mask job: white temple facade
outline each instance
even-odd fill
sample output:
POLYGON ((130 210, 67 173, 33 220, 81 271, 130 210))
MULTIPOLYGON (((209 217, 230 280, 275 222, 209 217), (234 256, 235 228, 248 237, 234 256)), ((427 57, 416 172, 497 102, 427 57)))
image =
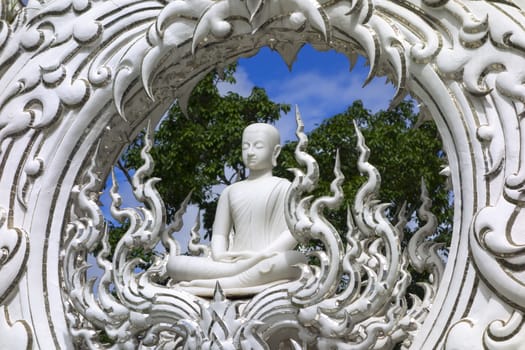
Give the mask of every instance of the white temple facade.
MULTIPOLYGON (((518 349, 525 343, 525 225, 525 120, 525 2, 508 0, 161 0, 32 0, 11 19, 8 0, 0 1, 0 349, 71 349, 75 348, 154 349, 279 349, 388 349, 398 344, 409 349, 518 349), (338 165, 331 196, 304 200, 315 185, 315 163, 300 143, 295 155, 300 166, 285 205, 287 226, 296 241, 321 240, 326 248, 320 254, 320 267, 303 264, 300 278, 275 284, 243 300, 231 299, 218 287, 211 298, 201 298, 176 287, 157 283, 157 278, 166 274, 167 257, 160 258, 145 272, 137 275, 129 252, 135 247, 151 249, 160 242, 170 253, 178 250, 170 235, 179 222, 168 226, 164 206, 148 176, 152 163, 145 149, 144 166, 136 175, 136 197, 147 209, 119 209, 117 188, 113 189, 113 214, 135 220, 111 259, 106 254, 104 222, 96 199, 122 150, 147 124, 156 125, 175 98, 184 106, 196 82, 213 69, 256 54, 261 47, 272 47, 290 64, 306 42, 319 50, 335 49, 353 61, 360 54, 370 62, 370 77, 387 76, 398 89, 391 103, 396 104, 408 93, 421 102, 421 110, 436 123, 447 153, 454 193, 454 234, 446 267, 443 271, 433 259, 433 251, 414 244, 412 251, 402 252, 397 231, 382 215, 383 206, 373 199, 379 185, 363 139, 358 144, 360 170, 368 181, 353 206, 347 243, 319 215, 324 207, 335 206, 340 199, 338 165), (407 264, 419 264, 436 277, 428 286, 428 298, 407 306, 405 291, 407 264), (87 256, 101 248, 96 260, 104 272, 96 287, 86 279, 87 256), (337 290, 342 272, 356 278, 344 291, 337 290)), ((298 112, 298 137, 305 137, 298 112)))

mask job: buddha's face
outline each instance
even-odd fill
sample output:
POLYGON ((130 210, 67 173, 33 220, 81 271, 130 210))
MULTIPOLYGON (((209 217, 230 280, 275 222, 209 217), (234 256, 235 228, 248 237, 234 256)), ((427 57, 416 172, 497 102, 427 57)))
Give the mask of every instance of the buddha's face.
POLYGON ((280 151, 280 146, 277 140, 277 143, 274 136, 267 128, 254 126, 253 125, 244 130, 243 134, 242 147, 242 155, 243 161, 246 167, 251 170, 271 170, 275 164, 278 155, 280 151))

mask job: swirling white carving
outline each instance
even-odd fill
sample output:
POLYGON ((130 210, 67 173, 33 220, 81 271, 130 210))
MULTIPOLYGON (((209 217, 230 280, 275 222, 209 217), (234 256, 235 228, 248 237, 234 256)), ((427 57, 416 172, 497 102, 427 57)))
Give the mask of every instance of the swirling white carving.
MULTIPOLYGON (((372 349, 376 347, 389 348, 404 341, 407 345, 423 320, 437 288, 437 283, 425 285, 425 301, 416 299, 411 309, 407 309, 406 289, 410 281, 406 255, 400 248, 399 231, 389 223, 384 214, 385 206, 377 202, 380 180, 377 170, 367 162, 369 151, 358 129, 359 168, 369 178, 357 194, 353 209, 348 218, 349 230, 346 236, 348 243, 343 247, 338 231, 326 220, 322 210, 336 208, 344 197, 341 186, 343 180, 337 155, 334 169, 335 177, 331 187, 332 195, 315 198, 305 195, 315 188, 319 176, 316 161, 306 153, 307 141, 300 115, 296 110, 299 142, 296 151, 296 158, 307 170, 294 169, 295 177, 287 201, 287 222, 293 235, 304 242, 320 240, 325 248, 313 253, 320 260, 320 266, 303 265, 301 279, 266 289, 251 300, 228 301, 218 284, 212 301, 199 298, 178 290, 170 282, 165 286, 159 283, 167 278, 166 271, 167 256, 156 258, 152 266, 141 272, 137 272, 138 261, 132 250, 152 251, 160 241, 169 254, 180 254, 180 249, 170 233, 181 230, 181 210, 171 225, 166 225, 164 204, 153 186, 159 179, 147 177, 154 167, 148 152, 152 141, 146 141, 142 154, 145 163, 133 176, 134 196, 146 206, 138 209, 119 209, 121 200, 116 182, 112 189, 112 215, 120 221, 129 223, 129 228, 116 247, 111 262, 100 210, 90 194, 95 186, 96 179, 90 170, 87 174, 88 182, 79 188, 75 209, 78 219, 71 223, 69 235, 72 239, 66 250, 66 302, 72 306, 69 316, 71 333, 90 348, 96 348, 101 341, 96 329, 102 329, 113 342, 141 346, 176 346, 184 344, 185 348, 213 349, 213 344, 235 348, 267 348, 279 328, 274 324, 294 328, 300 336, 294 333, 280 340, 302 348, 306 346, 372 349), (97 263, 105 271, 99 281, 85 281, 87 254, 94 252, 101 240, 104 248, 97 253, 97 263), (342 285, 341 273, 349 276, 348 283, 342 285)), ((421 268, 438 269, 426 241, 422 243, 416 234, 415 242, 423 245, 422 249, 412 242, 409 246, 424 262, 421 268)), ((193 232, 192 251, 206 254, 207 250, 193 232)), ((421 212, 428 213, 428 202, 421 212)))
POLYGON ((22 274, 22 270, 27 262, 28 254, 28 240, 27 233, 22 229, 14 227, 9 223, 7 211, 0 206, 0 273, 2 276, 0 283, 0 303, 3 303, 18 282, 22 274))
POLYGON ((31 332, 31 330, 26 322, 24 321, 11 322, 6 311, 4 306, 0 306, 0 330, 3 330, 2 346, 6 348, 24 348, 28 349, 32 347, 33 338, 31 332))
MULTIPOLYGON (((476 302, 484 299, 485 284, 501 304, 524 311, 522 267, 524 239, 521 230, 523 198, 525 144, 522 130, 525 95, 523 63, 525 43, 523 3, 516 1, 402 0, 398 1, 372 0, 297 1, 241 0, 110 1, 57 0, 50 2, 31 1, 10 23, 6 22, 5 0, 0 7, 0 192, 0 205, 8 212, 7 232, 16 228, 25 232, 29 249, 22 238, 18 253, 35 261, 26 265, 23 260, 10 260, 13 276, 21 276, 27 270, 30 277, 27 285, 17 284, 18 278, 3 278, 8 269, 2 269, 1 287, 15 295, 18 289, 39 291, 30 296, 32 308, 41 306, 44 320, 36 320, 32 327, 45 330, 40 339, 49 347, 68 347, 68 336, 56 331, 63 322, 63 313, 48 303, 61 299, 52 287, 63 283, 60 278, 59 246, 69 239, 62 236, 75 178, 84 172, 96 144, 100 144, 100 157, 93 171, 105 178, 112 161, 149 115, 156 122, 175 96, 184 106, 193 85, 220 61, 226 64, 241 56, 254 55, 259 47, 269 46, 278 51, 290 66, 302 44, 309 42, 319 49, 336 49, 355 61, 356 54, 367 55, 371 68, 369 76, 386 75, 399 87, 393 104, 409 92, 423 102, 440 129, 449 158, 456 203, 455 236, 442 288, 435 301, 441 306, 432 310, 428 324, 415 347, 434 347, 443 342, 445 331, 475 312, 476 302)), ((512 315, 505 309, 493 315, 492 320, 507 319, 512 315)), ((20 319, 35 319, 26 311, 20 311, 20 319)))

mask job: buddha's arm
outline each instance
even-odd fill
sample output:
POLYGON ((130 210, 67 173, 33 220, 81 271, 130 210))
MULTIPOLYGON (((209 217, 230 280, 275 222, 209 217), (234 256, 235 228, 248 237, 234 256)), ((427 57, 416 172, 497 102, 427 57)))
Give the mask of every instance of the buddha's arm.
POLYGON ((213 227, 213 233, 211 243, 211 249, 212 259, 217 261, 222 259, 224 254, 227 252, 229 243, 229 235, 232 228, 232 222, 229 199, 229 188, 227 187, 220 196, 217 207, 213 227))
POLYGON ((249 260, 254 264, 263 258, 260 254, 257 254, 252 251, 233 252, 229 251, 229 236, 233 226, 233 220, 231 214, 231 210, 229 196, 229 187, 227 187, 220 196, 213 226, 213 234, 211 242, 211 246, 212 260, 220 262, 235 262, 239 260, 249 260))
POLYGON ((292 250, 295 248, 298 243, 296 239, 292 235, 289 230, 285 230, 269 245, 261 252, 266 255, 278 252, 282 252, 292 250))
POLYGON ((292 235, 289 230, 284 230, 272 243, 265 247, 261 247, 261 251, 239 251, 231 253, 226 252, 223 257, 233 259, 233 261, 240 259, 246 259, 250 258, 255 260, 253 261, 259 261, 270 257, 283 252, 289 251, 294 249, 298 243, 296 239, 292 235))

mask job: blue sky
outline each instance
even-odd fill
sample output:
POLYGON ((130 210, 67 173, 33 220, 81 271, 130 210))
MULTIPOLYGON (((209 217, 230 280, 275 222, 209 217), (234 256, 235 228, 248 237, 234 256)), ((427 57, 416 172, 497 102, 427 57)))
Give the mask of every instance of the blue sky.
MULTIPOLYGON (((364 89, 362 86, 368 74, 368 68, 365 64, 366 60, 360 57, 354 69, 350 73, 350 62, 345 56, 332 50, 324 52, 317 51, 307 44, 299 53, 291 71, 278 53, 266 47, 262 49, 256 56, 246 59, 240 59, 236 74, 237 84, 233 86, 224 85, 220 87, 223 92, 230 90, 245 96, 249 95, 253 85, 265 88, 269 96, 273 101, 286 103, 299 106, 307 131, 314 129, 324 119, 344 111, 354 100, 359 99, 363 100, 365 107, 375 112, 388 107, 390 100, 394 95, 394 87, 390 84, 386 84, 385 78, 374 78, 364 89)), ((287 113, 277 125, 283 135, 284 141, 294 138, 295 123, 293 113, 287 113)))

